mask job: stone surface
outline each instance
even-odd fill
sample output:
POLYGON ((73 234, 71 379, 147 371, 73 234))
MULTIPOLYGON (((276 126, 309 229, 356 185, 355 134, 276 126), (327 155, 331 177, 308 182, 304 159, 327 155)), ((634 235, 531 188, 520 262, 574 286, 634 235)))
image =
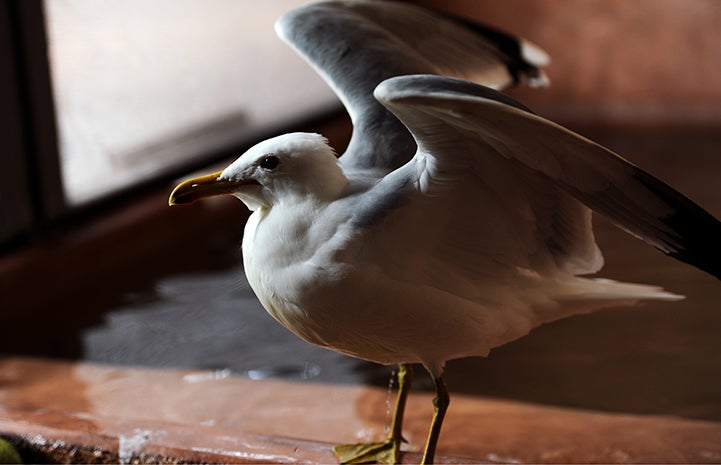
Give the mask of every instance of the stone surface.
MULTIPOLYGON (((330 444, 383 438, 390 415, 388 403, 394 397, 385 389, 280 381, 255 381, 221 372, 141 369, 14 357, 0 359, 0 434, 18 446, 22 453, 36 461, 154 463, 221 462, 250 463, 333 463, 330 444)), ((655 415, 612 414, 538 405, 472 396, 454 395, 439 446, 439 462, 596 463, 712 463, 721 461, 721 424, 655 415)), ((404 462, 418 461, 431 413, 431 394, 412 392, 409 401, 404 435, 408 440, 404 462)))

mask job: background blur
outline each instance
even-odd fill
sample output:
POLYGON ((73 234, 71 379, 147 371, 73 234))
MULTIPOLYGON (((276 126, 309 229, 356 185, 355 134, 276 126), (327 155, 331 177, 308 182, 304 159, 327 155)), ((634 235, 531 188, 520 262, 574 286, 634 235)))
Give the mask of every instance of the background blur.
POLYGON ((513 92, 532 108, 552 119, 571 124, 578 123, 640 125, 717 125, 721 120, 721 63, 718 48, 721 43, 721 30, 715 26, 721 18, 721 4, 712 0, 641 0, 630 2, 619 0, 510 0, 503 2, 488 0, 421 0, 416 3, 493 24, 533 41, 550 54, 551 63, 547 70, 552 85, 541 92, 513 92))
MULTIPOLYGON (((177 179, 195 170, 207 171, 228 162, 257 140, 289 130, 322 131, 341 152, 350 130, 347 118, 327 85, 272 32, 275 17, 303 1, 179 0, 25 0, 0 3, 0 125, 2 133, 0 200, 0 307, 3 331, 0 352, 134 365, 223 369, 250 378, 281 378, 320 382, 388 384, 389 370, 309 346, 276 324, 260 307, 244 279, 239 247, 247 211, 235 199, 216 199, 186 208, 167 209, 167 195, 177 179)), ((672 185, 721 218, 721 189, 719 185, 721 126, 721 2, 714 0, 447 0, 414 2, 490 24, 532 40, 551 54, 550 89, 514 89, 509 93, 541 114, 606 145, 672 185)), ((519 341, 495 350, 489 358, 451 362, 447 375, 451 390, 603 410, 670 414, 721 421, 721 283, 699 271, 662 256, 598 218, 598 238, 607 260, 604 277, 654 283, 688 296, 687 301, 605 311, 549 324, 519 341)))

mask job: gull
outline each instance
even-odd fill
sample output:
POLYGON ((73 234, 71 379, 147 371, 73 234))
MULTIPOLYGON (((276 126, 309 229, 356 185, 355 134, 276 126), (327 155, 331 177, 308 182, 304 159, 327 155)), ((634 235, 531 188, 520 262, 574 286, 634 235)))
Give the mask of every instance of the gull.
POLYGON ((450 397, 442 377, 447 360, 488 354, 491 349, 520 338, 541 324, 611 306, 629 305, 644 300, 678 300, 682 297, 650 285, 618 282, 591 276, 601 270, 604 260, 593 235, 592 210, 605 216, 622 229, 671 256, 721 278, 721 222, 669 186, 600 145, 545 119, 497 90, 514 84, 545 85, 548 56, 536 45, 492 28, 442 16, 408 4, 367 1, 332 1, 308 5, 284 14, 275 25, 279 35, 314 67, 338 95, 352 119, 353 133, 347 149, 339 158, 321 134, 289 133, 257 143, 222 171, 181 182, 171 194, 169 204, 187 204, 208 196, 233 195, 253 211, 246 225, 242 245, 244 267, 250 284, 269 315, 305 341, 378 364, 399 364, 399 391, 388 439, 377 443, 340 445, 333 448, 342 462, 399 462, 403 414, 415 364, 421 364, 432 375, 437 395, 422 462, 432 463, 450 397))

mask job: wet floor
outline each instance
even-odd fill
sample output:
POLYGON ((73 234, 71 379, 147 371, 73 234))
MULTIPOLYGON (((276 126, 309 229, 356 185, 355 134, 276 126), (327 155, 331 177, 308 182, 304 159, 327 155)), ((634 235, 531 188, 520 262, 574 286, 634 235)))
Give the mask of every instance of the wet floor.
MULTIPOLYGON (((305 343, 277 323, 265 312, 247 283, 242 266, 238 265, 227 269, 171 276, 158 280, 147 292, 126 295, 126 302, 106 314, 102 323, 83 332, 84 359, 92 361, 164 367, 188 367, 224 370, 258 379, 273 378, 351 383, 358 380, 357 363, 350 358, 305 343)), ((230 245, 229 250, 238 248, 230 245)))

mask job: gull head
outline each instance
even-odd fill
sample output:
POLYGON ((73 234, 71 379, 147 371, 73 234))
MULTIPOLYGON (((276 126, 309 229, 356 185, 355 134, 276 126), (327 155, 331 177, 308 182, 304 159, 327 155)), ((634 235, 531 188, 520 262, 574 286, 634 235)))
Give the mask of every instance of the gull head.
POLYGON ((285 202, 295 202, 311 199, 321 201, 333 201, 341 195, 348 182, 339 165, 335 153, 325 138, 317 134, 307 133, 291 133, 269 139, 259 143, 252 147, 222 171, 184 181, 172 191, 169 201, 169 205, 188 204, 205 197, 224 195, 232 195, 243 201, 249 209, 270 208, 275 205, 285 202))

